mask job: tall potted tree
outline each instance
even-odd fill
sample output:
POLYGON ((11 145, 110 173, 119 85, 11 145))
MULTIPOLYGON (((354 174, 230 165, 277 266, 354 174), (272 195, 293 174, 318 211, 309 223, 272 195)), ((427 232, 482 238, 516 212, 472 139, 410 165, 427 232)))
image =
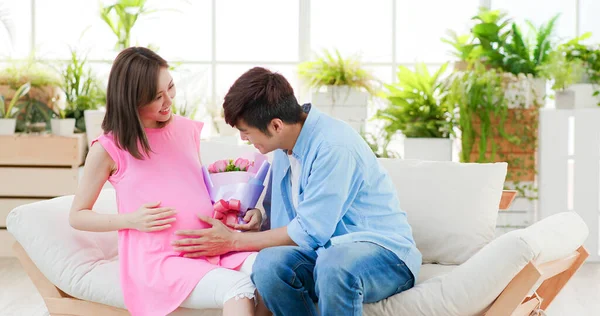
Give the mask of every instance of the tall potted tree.
POLYGON ((424 63, 418 63, 414 72, 403 66, 399 66, 397 73, 398 82, 394 84, 384 84, 385 91, 381 94, 389 103, 387 107, 378 111, 377 117, 386 121, 385 129, 389 138, 399 131, 406 137, 404 141, 404 159, 416 159, 446 161, 452 161, 452 141, 450 137, 452 133, 452 113, 450 105, 447 101, 448 84, 442 77, 447 68, 448 64, 444 64, 437 72, 431 75, 424 63))
POLYGON ((372 74, 364 68, 358 58, 344 58, 336 49, 334 53, 327 51, 315 60, 301 63, 298 69, 299 76, 313 89, 311 102, 325 113, 345 121, 359 132, 364 131, 367 114, 367 108, 370 95, 374 93, 376 81, 372 74))

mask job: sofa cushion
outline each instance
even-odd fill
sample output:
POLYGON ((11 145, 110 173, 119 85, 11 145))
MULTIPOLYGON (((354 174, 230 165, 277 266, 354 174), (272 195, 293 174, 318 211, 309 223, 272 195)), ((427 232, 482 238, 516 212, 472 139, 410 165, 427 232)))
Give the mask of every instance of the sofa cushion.
POLYGON ((389 159, 380 159, 381 164, 386 168, 396 188, 400 201, 401 208, 406 211, 416 244, 423 256, 423 263, 461 264, 487 244, 495 237, 495 229, 498 209, 507 170, 507 163, 482 164, 389 159))
POLYGON ((551 216, 525 229, 517 230, 504 234, 487 245, 463 264, 455 268, 443 266, 452 271, 444 274, 440 265, 425 265, 421 267, 425 273, 414 288, 374 304, 365 304, 365 314, 378 315, 481 315, 487 310, 508 284, 530 261, 541 263, 567 256, 583 244, 588 235, 588 228, 580 216, 573 212, 566 212, 551 216))

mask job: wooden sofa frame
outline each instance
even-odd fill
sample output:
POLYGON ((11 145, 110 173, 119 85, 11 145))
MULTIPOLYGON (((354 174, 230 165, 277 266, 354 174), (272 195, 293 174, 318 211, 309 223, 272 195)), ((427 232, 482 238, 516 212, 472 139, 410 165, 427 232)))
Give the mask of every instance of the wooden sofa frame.
MULTIPOLYGON (((537 309, 545 310, 584 262, 589 255, 587 251, 582 246, 575 252, 561 259, 538 265, 530 262, 515 276, 491 306, 483 315, 489 316, 527 316, 537 309), (540 282, 542 282, 538 288, 530 295, 534 286, 540 282)), ((73 297, 63 292, 50 282, 35 265, 21 245, 16 241, 13 248, 17 258, 43 298, 51 316, 99 316, 110 315, 121 316, 130 315, 126 310, 98 303, 81 300, 73 297)))

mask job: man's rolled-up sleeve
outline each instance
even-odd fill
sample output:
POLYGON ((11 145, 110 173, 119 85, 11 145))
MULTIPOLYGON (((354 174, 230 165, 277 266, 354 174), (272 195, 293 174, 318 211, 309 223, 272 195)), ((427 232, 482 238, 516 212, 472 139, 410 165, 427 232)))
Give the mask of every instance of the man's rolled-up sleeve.
POLYGON ((355 198, 359 188, 358 182, 360 178, 356 160, 346 148, 339 146, 334 146, 321 149, 317 157, 314 161, 303 194, 303 200, 298 204, 297 215, 287 226, 288 236, 299 246, 305 248, 316 249, 325 245, 333 235, 339 222, 345 214, 355 198))

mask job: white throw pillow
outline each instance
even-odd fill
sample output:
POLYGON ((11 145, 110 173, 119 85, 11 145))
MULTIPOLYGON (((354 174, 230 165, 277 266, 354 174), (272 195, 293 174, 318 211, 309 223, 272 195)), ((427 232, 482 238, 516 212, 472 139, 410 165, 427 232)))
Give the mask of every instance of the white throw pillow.
POLYGON ((417 246, 423 255, 423 263, 461 264, 494 239, 498 208, 507 170, 507 163, 493 163, 487 164, 388 159, 380 159, 380 162, 390 175, 398 193, 401 207, 407 214, 417 246))

